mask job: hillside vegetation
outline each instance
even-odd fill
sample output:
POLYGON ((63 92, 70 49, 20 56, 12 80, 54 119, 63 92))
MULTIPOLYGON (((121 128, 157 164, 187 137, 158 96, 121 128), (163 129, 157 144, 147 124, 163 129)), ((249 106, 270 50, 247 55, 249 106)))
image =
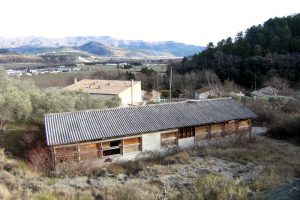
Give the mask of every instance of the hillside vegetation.
POLYGON ((262 25, 253 26, 249 28, 244 32, 238 33, 234 39, 229 37, 220 41, 216 45, 209 43, 206 50, 191 57, 183 59, 181 63, 175 66, 175 70, 182 74, 191 71, 197 71, 207 69, 215 71, 222 81, 228 79, 233 80, 237 83, 247 88, 252 89, 261 87, 266 80, 273 76, 278 76, 287 80, 294 84, 300 81, 300 14, 290 16, 270 19, 262 25))

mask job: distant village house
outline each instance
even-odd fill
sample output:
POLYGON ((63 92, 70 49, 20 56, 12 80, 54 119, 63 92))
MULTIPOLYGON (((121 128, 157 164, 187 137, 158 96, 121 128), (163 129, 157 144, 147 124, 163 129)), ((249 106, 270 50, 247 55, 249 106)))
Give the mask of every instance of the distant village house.
POLYGON ((148 92, 144 90, 142 90, 142 97, 144 101, 149 102, 159 103, 161 100, 161 93, 159 91, 153 90, 149 92, 148 92))
POLYGON ((271 97, 274 96, 278 96, 278 90, 276 88, 269 86, 262 88, 258 90, 253 91, 251 94, 253 97, 253 98, 257 99, 255 98, 271 97))
POLYGON ((207 86, 204 86, 201 88, 195 91, 194 96, 194 98, 198 100, 201 99, 206 99, 210 96, 216 96, 218 91, 218 89, 216 85, 211 85, 207 86))
POLYGON ((141 93, 141 82, 139 81, 135 81, 107 80, 102 80, 84 79, 78 82, 75 78, 74 84, 68 86, 64 88, 65 90, 77 92, 84 92, 88 93, 93 97, 97 98, 98 97, 106 98, 107 99, 111 99, 115 97, 119 97, 121 101, 121 105, 125 106, 126 105, 137 105, 141 103, 142 102, 141 93))

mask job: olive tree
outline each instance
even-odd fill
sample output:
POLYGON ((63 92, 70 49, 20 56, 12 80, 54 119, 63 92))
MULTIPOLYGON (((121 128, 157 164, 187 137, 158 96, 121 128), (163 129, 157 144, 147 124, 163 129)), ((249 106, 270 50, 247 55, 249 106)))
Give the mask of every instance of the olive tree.
POLYGON ((22 91, 16 87, 12 87, 8 85, 5 89, 3 87, 0 93, 0 130, 3 131, 3 130, 7 124, 12 123, 24 121, 26 121, 30 115, 32 111, 32 106, 31 102, 30 97, 27 93, 22 91))

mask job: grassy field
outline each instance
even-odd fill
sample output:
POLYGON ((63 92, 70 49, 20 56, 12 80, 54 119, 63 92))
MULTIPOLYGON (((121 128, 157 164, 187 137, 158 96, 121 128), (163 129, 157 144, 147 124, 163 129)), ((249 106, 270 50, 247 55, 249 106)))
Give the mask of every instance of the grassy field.
MULTIPOLYGON (((28 76, 22 76, 19 78, 23 80, 28 79, 30 79, 35 82, 35 83, 39 88, 58 87, 64 87, 73 83, 75 77, 79 80, 84 79, 91 78, 91 76, 94 72, 99 71, 106 71, 117 72, 117 71, 125 73, 126 71, 134 73, 136 73, 140 71, 142 67, 140 66, 135 66, 129 69, 118 68, 117 66, 96 65, 93 65, 89 66, 84 66, 84 67, 81 71, 52 74, 43 74, 28 76)), ((159 73, 165 73, 168 66, 164 65, 152 65, 150 66, 146 66, 150 69, 152 69, 159 73)))
POLYGON ((97 65, 85 66, 86 70, 93 70, 110 71, 118 71, 118 70, 122 72, 127 72, 125 71, 132 72, 138 72, 140 71, 142 67, 146 67, 155 71, 159 73, 165 73, 167 69, 167 65, 161 64, 163 65, 158 65, 140 66, 133 66, 133 67, 129 69, 119 68, 116 66, 111 66, 99 64, 100 65, 97 65))
POLYGON ((78 80, 91 77, 92 72, 87 71, 83 71, 81 72, 70 72, 66 73, 50 74, 44 74, 28 76, 21 76, 20 79, 25 80, 25 79, 29 79, 33 81, 39 88, 58 87, 64 87, 69 85, 73 83, 74 81, 75 76, 78 80))

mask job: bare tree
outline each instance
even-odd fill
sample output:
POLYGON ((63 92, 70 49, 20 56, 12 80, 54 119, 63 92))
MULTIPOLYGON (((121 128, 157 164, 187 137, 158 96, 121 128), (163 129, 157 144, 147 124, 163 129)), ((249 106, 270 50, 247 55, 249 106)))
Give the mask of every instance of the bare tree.
POLYGON ((239 85, 238 85, 232 80, 227 79, 227 80, 224 81, 223 88, 224 92, 228 93, 232 92, 236 92, 237 93, 243 90, 242 89, 239 85))
POLYGON ((267 81, 266 81, 264 85, 269 86, 271 86, 278 90, 278 93, 281 95, 291 95, 295 92, 289 87, 290 85, 289 81, 283 78, 277 76, 273 76, 267 81))
POLYGON ((200 78, 201 76, 201 83, 204 85, 215 85, 220 84, 220 80, 217 74, 211 70, 202 70, 204 71, 200 71, 201 74, 200 78))

